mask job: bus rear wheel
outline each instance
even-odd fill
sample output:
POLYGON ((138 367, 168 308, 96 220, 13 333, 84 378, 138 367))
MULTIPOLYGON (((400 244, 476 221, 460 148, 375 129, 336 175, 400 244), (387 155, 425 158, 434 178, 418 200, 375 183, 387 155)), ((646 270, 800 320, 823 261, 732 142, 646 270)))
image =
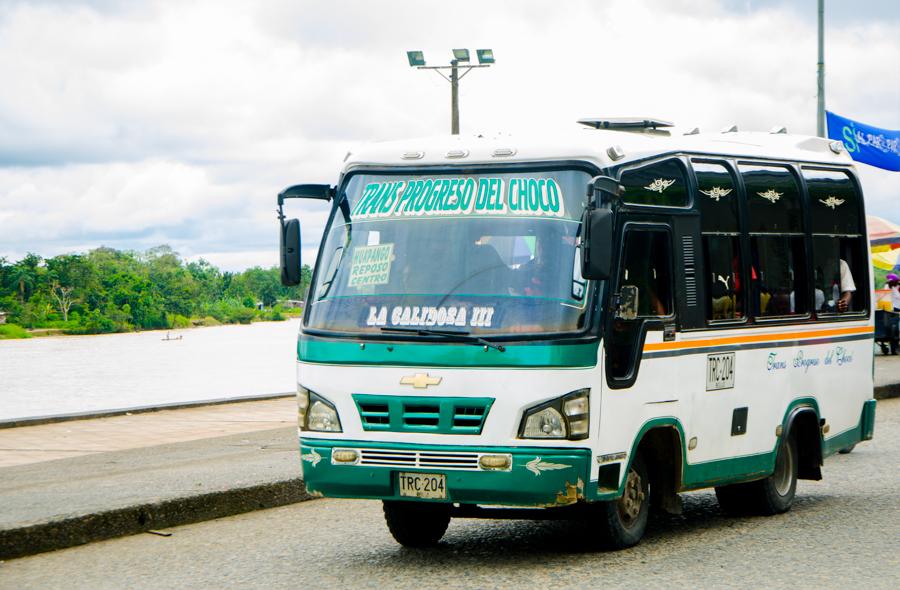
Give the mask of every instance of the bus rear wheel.
POLYGON ((388 528, 395 540, 404 547, 422 548, 436 545, 446 532, 451 518, 450 512, 451 504, 383 500, 383 511, 388 528))
POLYGON ((798 457, 796 440, 791 436, 781 442, 776 458, 774 472, 769 477, 752 482, 718 487, 715 490, 720 507, 729 514, 751 514, 772 515, 786 512, 791 508, 795 496, 798 477, 798 457))
POLYGON ((616 500, 598 503, 595 507, 595 524, 600 534, 598 541, 601 547, 612 550, 624 549, 638 544, 644 535, 648 521, 650 504, 650 487, 649 472, 641 455, 636 455, 626 476, 623 495, 616 500))

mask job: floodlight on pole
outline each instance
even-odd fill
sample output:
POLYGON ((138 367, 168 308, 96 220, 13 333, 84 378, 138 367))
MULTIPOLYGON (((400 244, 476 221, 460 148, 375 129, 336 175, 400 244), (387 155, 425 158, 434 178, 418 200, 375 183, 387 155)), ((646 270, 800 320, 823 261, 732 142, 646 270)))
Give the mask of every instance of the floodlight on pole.
POLYGON ((480 49, 476 51, 479 65, 469 64, 471 52, 467 49, 452 49, 453 58, 448 66, 426 66, 423 51, 406 51, 410 67, 414 67, 418 69, 425 69, 434 70, 451 84, 451 134, 459 135, 459 115, 458 92, 459 80, 474 68, 482 68, 489 67, 495 63, 492 49, 480 49), (465 71, 459 74, 460 62, 464 62, 465 71), (449 77, 440 71, 450 69, 449 77))
POLYGON ((470 58, 469 51, 468 49, 453 49, 453 53, 454 59, 458 62, 469 62, 470 58))
POLYGON ((422 51, 406 51, 410 67, 418 67, 425 66, 425 62, 424 55, 422 51))
POLYGON ((495 63, 493 53, 491 49, 480 49, 476 51, 479 64, 491 64, 495 63))

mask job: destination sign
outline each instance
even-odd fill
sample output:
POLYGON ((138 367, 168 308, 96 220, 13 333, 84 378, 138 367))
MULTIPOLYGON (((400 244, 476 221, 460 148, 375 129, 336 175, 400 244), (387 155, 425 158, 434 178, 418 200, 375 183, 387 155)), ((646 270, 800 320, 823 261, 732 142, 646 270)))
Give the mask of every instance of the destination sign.
POLYGON ((558 182, 552 178, 455 177, 443 177, 368 183, 365 187, 351 214, 356 219, 393 217, 493 215, 505 216, 563 217, 565 213, 563 194, 558 182))

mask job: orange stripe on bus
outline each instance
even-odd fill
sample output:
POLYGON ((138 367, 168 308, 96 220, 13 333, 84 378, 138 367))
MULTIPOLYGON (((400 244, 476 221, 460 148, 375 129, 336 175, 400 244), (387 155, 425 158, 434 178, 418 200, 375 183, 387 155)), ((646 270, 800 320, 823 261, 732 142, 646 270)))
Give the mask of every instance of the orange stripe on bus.
POLYGON ((873 333, 874 327, 859 327, 843 328, 772 334, 762 334, 695 340, 686 340, 682 341, 645 344, 643 350, 647 352, 655 351, 674 350, 689 348, 701 348, 734 344, 739 344, 763 342, 774 342, 787 340, 830 337, 858 334, 873 333))

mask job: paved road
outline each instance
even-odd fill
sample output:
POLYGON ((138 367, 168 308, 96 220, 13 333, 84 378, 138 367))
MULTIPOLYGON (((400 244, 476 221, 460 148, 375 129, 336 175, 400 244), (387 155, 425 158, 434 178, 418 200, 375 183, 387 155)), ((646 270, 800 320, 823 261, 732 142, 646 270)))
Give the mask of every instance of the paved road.
POLYGON ((144 534, 6 562, 0 566, 0 588, 84 588, 363 587, 417 588, 466 587, 562 588, 589 585, 606 588, 691 586, 712 587, 835 588, 839 587, 896 588, 900 568, 900 399, 880 401, 875 440, 859 446, 852 454, 828 459, 823 482, 800 482, 797 505, 789 514, 767 518, 727 518, 720 513, 710 492, 685 494, 685 515, 656 521, 652 530, 638 548, 616 553, 581 552, 568 523, 551 522, 454 520, 441 546, 431 551, 405 550, 394 543, 383 525, 379 502, 321 500, 171 529, 170 538, 144 534))

